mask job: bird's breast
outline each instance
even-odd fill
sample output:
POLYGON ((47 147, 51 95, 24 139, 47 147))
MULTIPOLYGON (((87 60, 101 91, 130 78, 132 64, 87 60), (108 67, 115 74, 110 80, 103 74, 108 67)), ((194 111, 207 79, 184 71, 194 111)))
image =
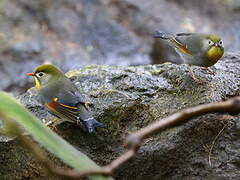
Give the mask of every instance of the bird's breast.
POLYGON ((207 57, 209 61, 213 64, 214 64, 222 57, 224 52, 220 47, 214 46, 210 48, 207 53, 207 57))

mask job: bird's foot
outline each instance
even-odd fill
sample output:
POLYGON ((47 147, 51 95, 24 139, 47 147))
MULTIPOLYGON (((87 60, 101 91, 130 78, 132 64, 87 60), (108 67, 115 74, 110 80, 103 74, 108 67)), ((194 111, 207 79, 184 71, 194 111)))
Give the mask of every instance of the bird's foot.
POLYGON ((44 124, 46 125, 46 126, 52 129, 57 129, 57 125, 61 124, 63 121, 58 118, 55 118, 51 120, 44 124))
POLYGON ((199 84, 203 84, 203 81, 199 79, 194 75, 196 74, 191 74, 192 79, 197 83, 199 84))
POLYGON ((202 69, 208 71, 210 74, 215 75, 216 73, 209 67, 201 67, 202 69))
POLYGON ((194 73, 190 65, 189 67, 189 71, 191 76, 193 80, 199 84, 203 84, 203 81, 197 78, 194 73))
POLYGON ((81 120, 79 118, 76 123, 78 125, 76 126, 80 126, 83 130, 86 130, 85 126, 81 120))

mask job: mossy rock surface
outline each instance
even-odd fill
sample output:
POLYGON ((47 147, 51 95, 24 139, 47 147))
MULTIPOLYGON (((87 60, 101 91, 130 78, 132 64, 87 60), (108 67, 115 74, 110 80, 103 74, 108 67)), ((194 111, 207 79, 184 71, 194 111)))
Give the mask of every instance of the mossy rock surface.
MULTIPOLYGON (((240 71, 239 54, 230 53, 214 67, 215 75, 210 74, 205 70, 198 67, 192 67, 195 74, 204 83, 200 84, 191 79, 188 65, 163 64, 133 67, 124 67, 91 65, 82 69, 70 71, 67 74, 85 96, 87 101, 93 103, 91 107, 96 118, 108 126, 104 129, 100 129, 94 134, 87 134, 74 124, 64 123, 57 126, 54 130, 77 148, 84 152, 101 165, 106 165, 124 151, 123 144, 123 138, 128 134, 146 126, 150 123, 185 108, 205 103, 221 101, 240 94, 240 71)), ((239 116, 232 116, 225 114, 208 114, 200 117, 178 127, 167 130, 146 140, 135 158, 120 168, 116 173, 116 179, 169 179, 240 179, 240 149, 240 125, 239 116), (208 162, 208 154, 211 143, 226 123, 228 124, 215 143, 213 150, 211 168, 208 162)), ((34 172, 28 162, 34 162, 31 156, 19 146, 16 140, 0 143, 1 154, 0 179, 7 179, 11 177, 24 178, 24 172, 30 172, 29 177, 50 178, 42 172, 42 167, 36 163, 34 172)), ((32 88, 18 98, 22 103, 42 120, 46 122, 54 118, 39 104, 36 89, 32 88)))

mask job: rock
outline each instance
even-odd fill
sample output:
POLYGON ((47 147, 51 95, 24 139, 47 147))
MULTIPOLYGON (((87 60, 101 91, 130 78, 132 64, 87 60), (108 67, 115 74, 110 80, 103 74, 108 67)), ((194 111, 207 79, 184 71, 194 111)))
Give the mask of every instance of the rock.
MULTIPOLYGON (((217 75, 212 75, 197 66, 193 68, 195 75, 205 83, 199 84, 191 79, 187 65, 164 64, 133 67, 100 66, 94 65, 68 72, 67 74, 89 101, 93 103, 92 109, 96 118, 108 126, 104 129, 99 129, 97 133, 92 135, 86 134, 75 124, 63 123, 57 127, 57 133, 76 147, 84 152, 101 165, 106 165, 125 151, 123 147, 123 138, 130 133, 146 126, 150 123, 185 108, 205 103, 222 101, 234 96, 239 95, 240 85, 239 53, 229 53, 213 68, 217 75)), ((178 127, 169 129, 144 141, 136 157, 118 169, 115 175, 116 179, 162 179, 240 179, 240 150, 240 130, 239 115, 233 116, 217 113, 202 116, 178 127), (212 166, 208 163, 209 148, 217 135, 226 124, 226 126, 215 142, 211 158, 212 166)), ((16 177, 23 178, 26 171, 30 178, 47 178, 46 174, 42 172, 42 167, 33 160, 31 156, 22 149, 16 141, 0 142, 1 153, 0 158, 0 179, 16 177)), ((53 118, 38 102, 35 87, 18 97, 22 103, 42 120, 47 121, 53 118)), ((59 166, 63 165, 57 161, 59 166)))

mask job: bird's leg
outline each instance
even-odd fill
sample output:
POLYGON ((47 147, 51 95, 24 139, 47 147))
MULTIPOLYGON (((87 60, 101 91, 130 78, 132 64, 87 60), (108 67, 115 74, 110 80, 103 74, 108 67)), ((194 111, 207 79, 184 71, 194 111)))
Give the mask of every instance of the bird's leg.
POLYGON ((78 118, 76 122, 77 125, 79 126, 83 126, 83 123, 79 117, 78 118))
POLYGON ((83 123, 83 122, 80 118, 79 116, 76 122, 77 126, 80 126, 82 129, 83 130, 86 132, 87 132, 87 130, 83 123))
POLYGON ((209 74, 215 75, 215 72, 209 67, 200 67, 204 70, 208 70, 207 71, 211 73, 209 74))
POLYGON ((202 81, 196 77, 192 69, 192 67, 193 66, 189 65, 189 71, 193 80, 198 83, 202 83, 202 81))
POLYGON ((54 118, 52 119, 46 123, 45 124, 46 126, 52 128, 52 129, 56 129, 56 126, 62 123, 64 121, 58 118, 54 118))

